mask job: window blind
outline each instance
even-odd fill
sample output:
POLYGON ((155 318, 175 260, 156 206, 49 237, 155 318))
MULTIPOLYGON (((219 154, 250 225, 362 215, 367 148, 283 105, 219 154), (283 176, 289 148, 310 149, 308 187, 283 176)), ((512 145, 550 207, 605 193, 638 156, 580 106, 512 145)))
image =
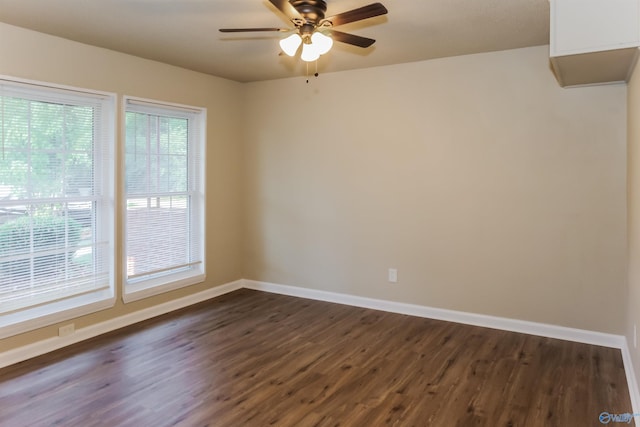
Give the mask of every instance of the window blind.
POLYGON ((111 161, 109 154, 109 100, 102 95, 0 80, 0 314, 12 313, 110 287, 109 264, 109 219, 108 168, 104 166, 111 161))
POLYGON ((186 277, 203 274, 203 231, 201 173, 201 145, 202 141, 200 111, 153 103, 128 100, 125 115, 125 184, 126 204, 125 227, 126 267, 126 293, 139 287, 167 285, 179 277, 186 277))

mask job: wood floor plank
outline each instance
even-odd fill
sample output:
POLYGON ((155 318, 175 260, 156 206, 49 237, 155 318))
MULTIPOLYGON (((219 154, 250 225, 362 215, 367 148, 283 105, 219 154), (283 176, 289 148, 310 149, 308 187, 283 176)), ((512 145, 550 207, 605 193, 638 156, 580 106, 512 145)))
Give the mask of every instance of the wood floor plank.
POLYGON ((632 413, 620 350, 576 343, 247 290, 242 290, 132 326, 0 370, 0 427, 47 426, 257 426, 447 426, 600 426, 599 413, 632 413))

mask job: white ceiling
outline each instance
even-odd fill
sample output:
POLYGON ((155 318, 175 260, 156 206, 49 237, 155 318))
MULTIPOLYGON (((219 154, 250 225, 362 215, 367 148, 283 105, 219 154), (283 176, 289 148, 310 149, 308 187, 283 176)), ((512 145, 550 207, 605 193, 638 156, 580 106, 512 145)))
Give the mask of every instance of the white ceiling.
MULTIPOLYGON (((279 55, 278 40, 283 33, 219 33, 218 28, 267 27, 289 27, 287 19, 266 0, 0 0, 0 21, 81 42, 171 64, 241 82, 274 79, 306 74, 306 64, 299 59, 279 55)), ((341 26, 337 30, 377 39, 372 47, 363 49, 335 42, 333 50, 319 59, 317 66, 320 73, 410 62, 435 58, 549 44, 549 2, 544 0, 380 0, 389 11, 388 15, 341 26)), ((372 3, 377 0, 327 0, 329 16, 372 3)), ((316 72, 312 62, 309 72, 316 72)))

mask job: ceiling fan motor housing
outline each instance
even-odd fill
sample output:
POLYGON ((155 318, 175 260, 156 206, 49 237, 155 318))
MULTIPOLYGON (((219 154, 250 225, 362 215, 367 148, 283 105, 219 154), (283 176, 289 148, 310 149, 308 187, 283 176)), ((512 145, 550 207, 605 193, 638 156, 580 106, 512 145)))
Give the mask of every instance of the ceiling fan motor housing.
POLYGON ((323 0, 291 0, 290 2, 293 7, 309 22, 316 24, 323 19, 324 19, 327 8, 327 3, 323 0))

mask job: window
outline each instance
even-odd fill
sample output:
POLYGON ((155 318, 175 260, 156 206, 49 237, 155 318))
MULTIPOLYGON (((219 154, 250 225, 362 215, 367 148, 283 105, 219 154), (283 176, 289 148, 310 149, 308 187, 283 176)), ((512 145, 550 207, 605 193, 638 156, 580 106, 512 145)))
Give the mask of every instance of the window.
POLYGON ((125 281, 124 298, 125 302, 134 300, 203 281, 205 272, 204 257, 204 191, 203 166, 205 110, 195 108, 162 104, 125 97, 125 134, 124 143, 125 165, 124 266, 125 281))
POLYGON ((0 77, 0 337, 15 334, 111 306, 114 300, 114 287, 112 273, 113 228, 112 201, 112 157, 109 152, 113 144, 113 96, 13 80, 0 77))

